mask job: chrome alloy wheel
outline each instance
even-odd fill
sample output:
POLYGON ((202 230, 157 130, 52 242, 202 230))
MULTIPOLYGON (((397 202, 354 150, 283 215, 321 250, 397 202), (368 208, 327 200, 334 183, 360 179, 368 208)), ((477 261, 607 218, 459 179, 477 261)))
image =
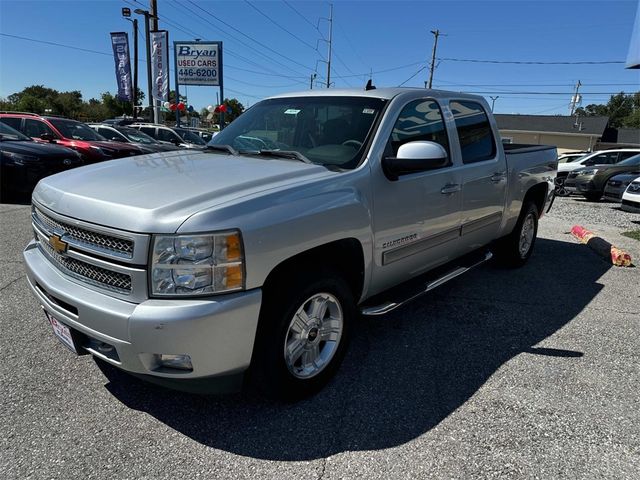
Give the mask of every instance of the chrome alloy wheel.
POLYGON ((531 248, 534 239, 535 231, 535 222, 534 213, 530 212, 526 217, 523 222, 520 234, 519 243, 519 253, 521 258, 525 258, 529 252, 531 248))
POLYGON ((284 344, 284 356, 287 367, 291 374, 297 378, 302 379, 310 378, 320 373, 330 362, 337 350, 342 336, 344 315, 339 300, 333 295, 329 293, 317 293, 305 301, 295 313, 289 325, 284 344))

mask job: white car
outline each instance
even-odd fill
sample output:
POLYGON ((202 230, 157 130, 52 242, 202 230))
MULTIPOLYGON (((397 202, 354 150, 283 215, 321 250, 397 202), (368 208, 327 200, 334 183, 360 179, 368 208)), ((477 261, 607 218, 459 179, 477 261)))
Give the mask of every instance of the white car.
POLYGON ((640 153, 640 148, 627 148, 623 149, 603 150, 584 155, 583 157, 573 160, 569 160, 563 163, 559 163, 556 177, 554 181, 555 185, 555 192, 556 196, 567 197, 572 193, 564 187, 564 183, 569 173, 580 168, 597 165, 607 165, 616 164, 624 160, 640 153))
POLYGON ((640 177, 637 177, 634 181, 629 184, 622 197, 622 202, 621 206, 622 210, 635 213, 640 213, 640 177))
POLYGON ((583 157, 573 161, 561 163, 558 166, 558 174, 566 172, 566 173, 583 167, 596 165, 608 165, 617 163, 640 153, 640 148, 627 148, 625 149, 605 150, 599 151, 584 155, 583 157))
POLYGON ((590 152, 577 152, 573 153, 567 153, 563 154, 558 157, 558 163, 570 163, 575 161, 587 155, 590 155, 590 152))

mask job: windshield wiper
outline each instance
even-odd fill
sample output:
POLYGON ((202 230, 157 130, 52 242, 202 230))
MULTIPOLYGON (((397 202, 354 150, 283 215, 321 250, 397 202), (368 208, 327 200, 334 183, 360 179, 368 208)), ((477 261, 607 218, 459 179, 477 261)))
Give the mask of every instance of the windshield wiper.
POLYGON ((239 155, 238 151, 229 145, 225 144, 210 144, 205 147, 205 150, 210 150, 225 151, 233 155, 239 155))
POLYGON ((299 152, 294 150, 279 150, 261 149, 254 152, 249 152, 252 154, 267 156, 280 157, 285 158, 296 159, 302 162, 309 164, 315 164, 305 156, 299 152))

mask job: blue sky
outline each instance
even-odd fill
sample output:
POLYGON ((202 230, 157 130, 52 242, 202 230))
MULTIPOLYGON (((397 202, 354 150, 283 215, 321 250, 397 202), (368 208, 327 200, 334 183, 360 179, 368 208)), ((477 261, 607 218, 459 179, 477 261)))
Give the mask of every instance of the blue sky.
MULTIPOLYGON (((349 1, 335 0, 334 12, 332 80, 336 87, 363 87, 371 70, 377 86, 425 86, 433 42, 432 29, 441 30, 433 87, 496 96, 495 111, 501 113, 566 114, 573 87, 578 80, 582 81, 583 104, 607 102, 610 93, 640 91, 640 70, 624 70, 638 0, 564 1, 349 1), (465 62, 460 60, 563 62, 597 62, 618 61, 624 63, 576 65, 533 65, 465 62)), ((169 40, 223 40, 225 67, 225 94, 249 105, 272 94, 309 88, 309 77, 317 67, 319 79, 326 78, 326 44, 321 37, 328 37, 328 3, 316 1, 243 1, 157 0, 161 28, 169 30, 169 40)), ((109 36, 109 31, 131 31, 131 23, 121 18, 120 7, 148 8, 148 0, 98 0, 56 1, 0 0, 0 65, 0 98, 37 83, 60 90, 80 90, 86 99, 117 90, 109 36), (95 51, 87 52, 5 36, 12 35, 95 51)), ((215 103, 216 87, 188 87, 189 103, 198 109, 215 103)), ((140 86, 146 91, 144 43, 140 42, 140 86)))

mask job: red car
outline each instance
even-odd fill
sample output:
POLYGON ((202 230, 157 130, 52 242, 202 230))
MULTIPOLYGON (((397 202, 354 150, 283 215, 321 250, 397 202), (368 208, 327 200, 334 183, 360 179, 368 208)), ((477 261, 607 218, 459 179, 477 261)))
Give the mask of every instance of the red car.
POLYGON ((41 143, 55 143, 78 151, 86 163, 94 163, 107 160, 143 154, 140 149, 130 144, 115 142, 107 140, 85 124, 74 120, 58 117, 44 116, 28 113, 8 113, 0 113, 0 121, 41 143))

